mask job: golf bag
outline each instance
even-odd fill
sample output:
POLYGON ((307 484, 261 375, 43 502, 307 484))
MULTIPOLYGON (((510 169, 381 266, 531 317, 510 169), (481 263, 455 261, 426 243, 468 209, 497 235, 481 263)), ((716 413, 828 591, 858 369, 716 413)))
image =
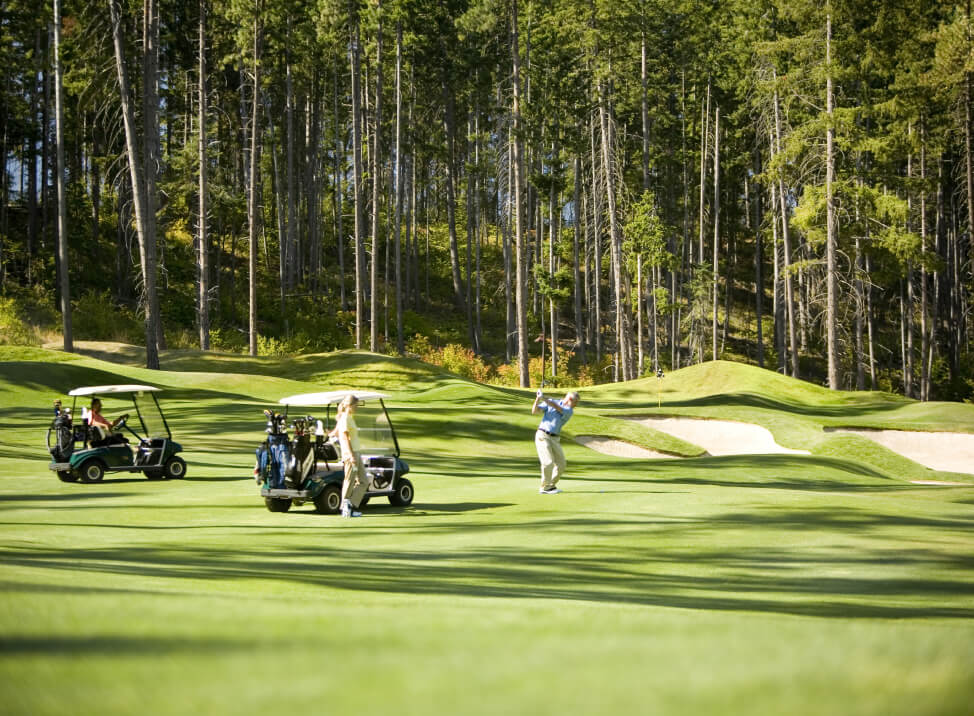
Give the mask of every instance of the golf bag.
POLYGON ((261 481, 265 483, 270 489, 283 489, 285 485, 285 471, 290 460, 290 454, 288 438, 284 425, 283 416, 265 411, 268 418, 268 438, 256 451, 257 462, 256 469, 261 481))
POLYGON ((312 448, 310 437, 307 433, 300 433, 295 436, 292 442, 290 458, 285 473, 285 481, 289 486, 299 490, 303 481, 313 470, 315 463, 315 452, 312 448))
POLYGON ((256 450, 258 474, 262 477, 262 481, 271 489, 285 489, 285 471, 290 458, 288 440, 286 434, 271 434, 265 442, 256 450))
POLYGON ((74 447, 74 431, 70 413, 60 412, 54 419, 49 429, 48 436, 48 442, 49 450, 55 462, 67 462, 72 454, 74 447))

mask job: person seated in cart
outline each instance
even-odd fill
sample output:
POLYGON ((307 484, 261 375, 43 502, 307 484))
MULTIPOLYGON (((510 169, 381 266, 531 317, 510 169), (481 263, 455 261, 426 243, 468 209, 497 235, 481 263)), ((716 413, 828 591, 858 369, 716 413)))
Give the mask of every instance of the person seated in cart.
POLYGON ((113 433, 114 428, 127 417, 127 415, 121 416, 114 421, 110 421, 101 414, 102 403, 100 399, 96 397, 91 400, 91 405, 88 411, 87 418, 89 426, 94 428, 98 428, 99 435, 99 439, 93 440, 92 445, 129 442, 124 436, 119 433, 113 433))

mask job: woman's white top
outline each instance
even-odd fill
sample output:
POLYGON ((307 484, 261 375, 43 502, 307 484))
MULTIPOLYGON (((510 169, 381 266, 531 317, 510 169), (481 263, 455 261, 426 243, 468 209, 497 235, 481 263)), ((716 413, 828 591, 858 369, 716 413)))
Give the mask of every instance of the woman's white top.
POLYGON ((342 449, 342 458, 343 460, 352 456, 344 454, 346 453, 345 441, 341 438, 344 433, 348 432, 348 445, 355 454, 360 453, 360 443, 358 435, 359 430, 351 413, 345 412, 338 419, 336 423, 336 430, 339 437, 339 443, 342 449))

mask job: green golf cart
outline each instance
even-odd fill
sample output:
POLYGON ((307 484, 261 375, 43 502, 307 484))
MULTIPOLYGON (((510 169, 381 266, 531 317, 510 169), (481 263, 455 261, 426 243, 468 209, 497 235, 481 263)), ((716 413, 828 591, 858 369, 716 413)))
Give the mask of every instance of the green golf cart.
POLYGON ((107 472, 141 472, 150 480, 183 478, 186 472, 186 462, 176 454, 182 451, 182 446, 174 440, 156 396, 159 388, 143 385, 105 385, 75 388, 68 393, 73 399, 71 408, 61 408, 61 401, 55 401, 55 416, 47 432, 47 444, 52 460, 48 466, 63 482, 99 483, 107 472), (78 420, 76 408, 79 396, 89 401, 97 397, 116 402, 110 407, 126 409, 130 405, 133 412, 121 415, 115 422, 112 431, 90 424, 86 414, 78 420), (131 442, 124 431, 128 432, 135 440, 131 442))
POLYGON ((414 498, 413 484, 404 476, 409 472, 409 465, 402 459, 396 434, 383 400, 387 395, 372 391, 350 391, 345 390, 303 394, 283 398, 278 402, 285 407, 283 413, 267 411, 266 439, 257 450, 254 474, 269 512, 283 512, 310 501, 319 513, 337 514, 341 507, 344 472, 337 445, 327 439, 328 432, 334 427, 337 405, 351 392, 360 400, 356 418, 368 483, 367 491, 359 507, 363 506, 373 497, 386 497, 394 506, 408 506, 414 498), (313 408, 318 417, 306 413, 313 408))

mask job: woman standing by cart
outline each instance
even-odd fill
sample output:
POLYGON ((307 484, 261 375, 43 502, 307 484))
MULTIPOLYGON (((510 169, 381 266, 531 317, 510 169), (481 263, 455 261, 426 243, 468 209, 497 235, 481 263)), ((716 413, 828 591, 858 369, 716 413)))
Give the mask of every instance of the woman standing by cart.
POLYGON ((359 517, 362 513, 357 509, 367 489, 367 483, 364 465, 360 452, 360 445, 357 426, 353 417, 360 400, 355 395, 349 394, 340 402, 336 418, 336 425, 331 434, 337 436, 340 446, 344 472, 341 513, 343 517, 359 517))

